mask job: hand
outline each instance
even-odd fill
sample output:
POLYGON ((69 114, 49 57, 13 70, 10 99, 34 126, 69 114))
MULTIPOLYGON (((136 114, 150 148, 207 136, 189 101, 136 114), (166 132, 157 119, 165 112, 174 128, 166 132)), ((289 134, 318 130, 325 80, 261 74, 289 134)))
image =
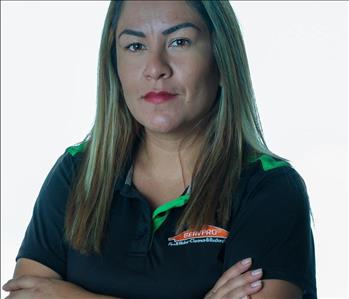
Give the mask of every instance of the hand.
POLYGON ((245 272, 250 268, 252 260, 249 258, 247 263, 245 264, 242 263, 243 261, 238 262, 226 271, 223 274, 216 283, 210 292, 205 295, 204 299, 245 299, 250 298, 249 295, 256 293, 261 290, 262 286, 262 282, 259 280, 262 276, 262 272, 256 275, 252 275, 253 271, 245 272), (257 282, 257 286, 253 287, 250 283, 257 282))
POLYGON ((66 281, 58 279, 47 278, 29 275, 25 275, 17 278, 9 280, 2 288, 6 291, 8 291, 11 293, 4 299, 69 299, 73 298, 78 299, 117 299, 119 298, 94 294, 76 285, 66 281))

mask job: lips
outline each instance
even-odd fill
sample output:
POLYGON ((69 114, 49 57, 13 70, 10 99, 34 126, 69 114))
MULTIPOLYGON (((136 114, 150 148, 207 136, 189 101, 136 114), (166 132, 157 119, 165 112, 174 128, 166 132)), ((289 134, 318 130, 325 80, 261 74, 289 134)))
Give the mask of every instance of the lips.
POLYGON ((162 92, 149 92, 144 96, 144 100, 148 102, 155 103, 155 104, 165 102, 175 98, 175 96, 178 94, 174 94, 164 91, 160 91, 162 92))

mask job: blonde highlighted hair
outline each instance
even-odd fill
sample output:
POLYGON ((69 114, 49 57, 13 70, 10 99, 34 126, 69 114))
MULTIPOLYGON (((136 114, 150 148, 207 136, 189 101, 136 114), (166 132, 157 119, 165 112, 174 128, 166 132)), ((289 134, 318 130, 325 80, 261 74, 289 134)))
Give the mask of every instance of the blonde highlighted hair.
MULTIPOLYGON (((193 173, 191 195, 177 224, 177 234, 189 227, 197 229, 209 224, 226 227, 231 216, 231 211, 234 204, 234 196, 242 169, 253 159, 262 154, 266 154, 284 161, 289 161, 271 152, 265 143, 254 96, 244 44, 238 22, 229 1, 185 1, 189 6, 200 14, 210 31, 214 57, 220 73, 221 83, 214 105, 205 118, 205 127, 200 129, 203 137, 203 145, 193 173)), ((104 23, 99 53, 97 99, 97 109, 94 125, 82 143, 83 155, 67 206, 65 224, 65 237, 74 249, 86 254, 92 252, 100 253, 112 199, 116 179, 120 176, 126 166, 127 161, 133 160, 144 131, 142 126, 137 123, 126 106, 120 81, 117 74, 116 48, 115 43, 117 23, 122 9, 122 1, 111 1, 104 23)))

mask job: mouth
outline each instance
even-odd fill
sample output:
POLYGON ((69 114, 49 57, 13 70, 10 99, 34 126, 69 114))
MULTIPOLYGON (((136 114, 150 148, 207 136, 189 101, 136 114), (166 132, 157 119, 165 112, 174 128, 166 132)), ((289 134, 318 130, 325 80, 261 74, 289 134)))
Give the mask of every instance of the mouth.
POLYGON ((158 104, 172 100, 176 98, 177 94, 173 94, 166 92, 161 92, 157 93, 153 92, 149 92, 151 93, 147 93, 144 97, 144 100, 150 103, 157 104, 158 104))

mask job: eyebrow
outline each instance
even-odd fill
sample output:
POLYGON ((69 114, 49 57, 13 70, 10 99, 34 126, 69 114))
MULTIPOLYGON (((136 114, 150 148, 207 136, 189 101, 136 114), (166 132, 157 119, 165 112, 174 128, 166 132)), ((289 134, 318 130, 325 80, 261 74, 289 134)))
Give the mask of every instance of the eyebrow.
MULTIPOLYGON (((196 30, 201 31, 201 29, 195 25, 189 22, 184 22, 186 23, 181 23, 167 29, 162 32, 163 35, 168 35, 176 31, 185 28, 189 28, 187 27, 198 29, 196 30)), ((142 32, 129 29, 125 29, 119 34, 118 38, 119 38, 124 34, 132 35, 144 38, 147 36, 142 32)))

